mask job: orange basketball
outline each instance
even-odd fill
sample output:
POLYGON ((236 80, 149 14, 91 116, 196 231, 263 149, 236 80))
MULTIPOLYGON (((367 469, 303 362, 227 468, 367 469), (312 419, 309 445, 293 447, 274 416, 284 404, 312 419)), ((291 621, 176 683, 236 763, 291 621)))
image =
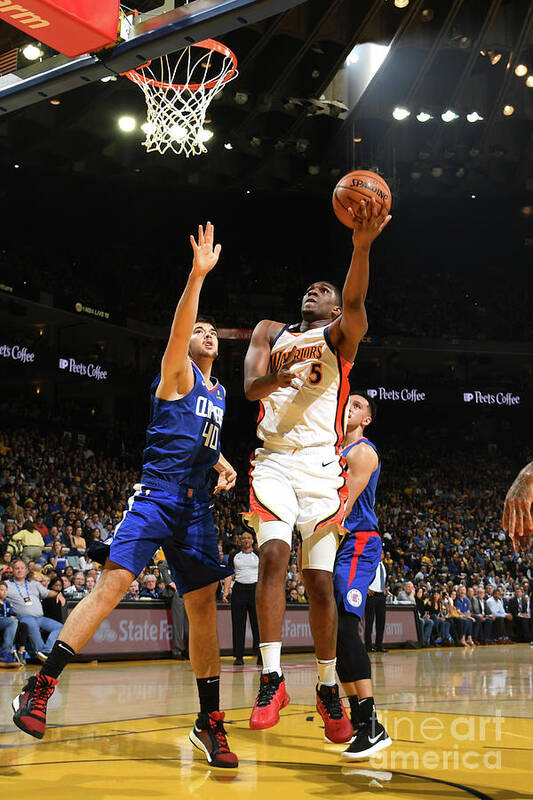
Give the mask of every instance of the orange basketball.
POLYGON ((367 215, 372 211, 372 197, 376 200, 379 213, 384 206, 388 214, 391 207, 391 195, 390 188, 382 177, 373 172, 365 170, 358 170, 349 173, 339 180, 334 190, 332 198, 333 209, 339 221, 349 228, 353 228, 353 221, 348 211, 351 206, 357 218, 361 218, 361 200, 367 200, 367 215))

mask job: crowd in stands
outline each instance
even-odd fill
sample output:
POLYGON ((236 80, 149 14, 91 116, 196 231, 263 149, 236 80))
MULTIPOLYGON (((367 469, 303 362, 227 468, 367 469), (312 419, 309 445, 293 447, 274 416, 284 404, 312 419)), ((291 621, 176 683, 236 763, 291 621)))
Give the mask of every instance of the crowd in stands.
MULTIPOLYGON (((501 454, 497 457, 458 445, 441 458, 434 442, 426 448, 393 446, 383 452, 382 480, 378 491, 377 513, 384 542, 388 602, 416 603, 425 643, 468 645, 514 640, 531 641, 530 604, 533 585, 533 553, 515 553, 500 523, 502 503, 514 469, 501 454)), ((18 558, 26 563, 28 580, 52 592, 52 597, 42 596, 43 615, 60 622, 63 608, 55 597, 78 600, 93 588, 100 575, 100 565, 92 561, 86 550, 92 542, 106 539, 120 519, 139 473, 140 459, 106 457, 69 438, 30 429, 0 430, 0 581, 11 582, 18 558)), ((234 491, 215 501, 214 519, 218 532, 221 563, 238 547, 243 528, 241 514, 248 506, 247 472, 239 464, 241 476, 234 491)), ((164 580, 161 552, 131 585, 125 599, 138 601, 171 596, 170 579, 164 580)), ((287 603, 307 603, 302 577, 298 570, 295 539, 287 575, 287 603)))

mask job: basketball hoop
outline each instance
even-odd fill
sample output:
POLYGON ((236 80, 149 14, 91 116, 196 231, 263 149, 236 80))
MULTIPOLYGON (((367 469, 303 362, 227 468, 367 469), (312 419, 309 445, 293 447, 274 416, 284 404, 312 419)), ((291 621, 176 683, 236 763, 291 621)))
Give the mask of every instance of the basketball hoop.
POLYGON ((237 58, 230 49, 216 40, 207 39, 184 49, 176 58, 170 58, 168 54, 124 73, 126 77, 143 90, 147 106, 147 120, 143 127, 146 137, 143 144, 147 152, 156 151, 162 154, 169 149, 176 154, 185 153, 186 157, 207 152, 204 142, 210 137, 204 126, 207 109, 211 101, 224 85, 237 76, 237 58), (193 48, 199 48, 202 52, 197 56, 193 48))

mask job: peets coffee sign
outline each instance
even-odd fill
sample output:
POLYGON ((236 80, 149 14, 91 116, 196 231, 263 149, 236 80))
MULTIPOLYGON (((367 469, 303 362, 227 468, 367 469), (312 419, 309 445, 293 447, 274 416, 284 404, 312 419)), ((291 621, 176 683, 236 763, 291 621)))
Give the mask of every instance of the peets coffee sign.
POLYGON ((0 357, 7 358, 22 364, 34 364, 36 359, 36 354, 26 348, 28 347, 17 344, 12 345, 10 344, 2 344, 0 347, 0 357))
POLYGON ((73 358, 65 358, 59 357, 59 369, 68 372, 68 373, 85 377, 98 381, 103 381, 109 379, 109 374, 108 370, 104 370, 100 365, 96 365, 91 362, 86 363, 78 362, 73 358))
POLYGON ((504 392, 490 393, 473 390, 472 391, 463 393, 463 399, 464 403, 473 403, 474 405, 499 406, 513 407, 514 406, 520 406, 521 399, 520 395, 514 394, 510 392, 504 392))
POLYGON ((425 402, 427 399, 427 393, 414 388, 408 388, 388 389, 384 387, 375 388, 367 389, 367 393, 371 397, 381 401, 391 401, 413 403, 425 402))

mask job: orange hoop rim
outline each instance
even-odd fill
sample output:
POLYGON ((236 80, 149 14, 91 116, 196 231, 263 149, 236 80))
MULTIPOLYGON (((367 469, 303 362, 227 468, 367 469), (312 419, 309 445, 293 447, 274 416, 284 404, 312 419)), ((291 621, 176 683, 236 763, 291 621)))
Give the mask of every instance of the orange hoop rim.
POLYGON ((145 84, 163 89, 168 89, 173 88, 177 90, 183 90, 196 91, 201 88, 208 89, 214 88, 218 84, 222 85, 231 80, 235 75, 237 71, 237 58, 230 48, 214 39, 208 39, 195 43, 189 46, 202 48, 206 50, 215 52, 232 59, 232 67, 222 80, 214 79, 206 83, 188 84, 174 84, 156 80, 148 77, 142 74, 141 70, 149 66, 152 62, 151 60, 137 67, 120 74, 136 83, 145 84))

